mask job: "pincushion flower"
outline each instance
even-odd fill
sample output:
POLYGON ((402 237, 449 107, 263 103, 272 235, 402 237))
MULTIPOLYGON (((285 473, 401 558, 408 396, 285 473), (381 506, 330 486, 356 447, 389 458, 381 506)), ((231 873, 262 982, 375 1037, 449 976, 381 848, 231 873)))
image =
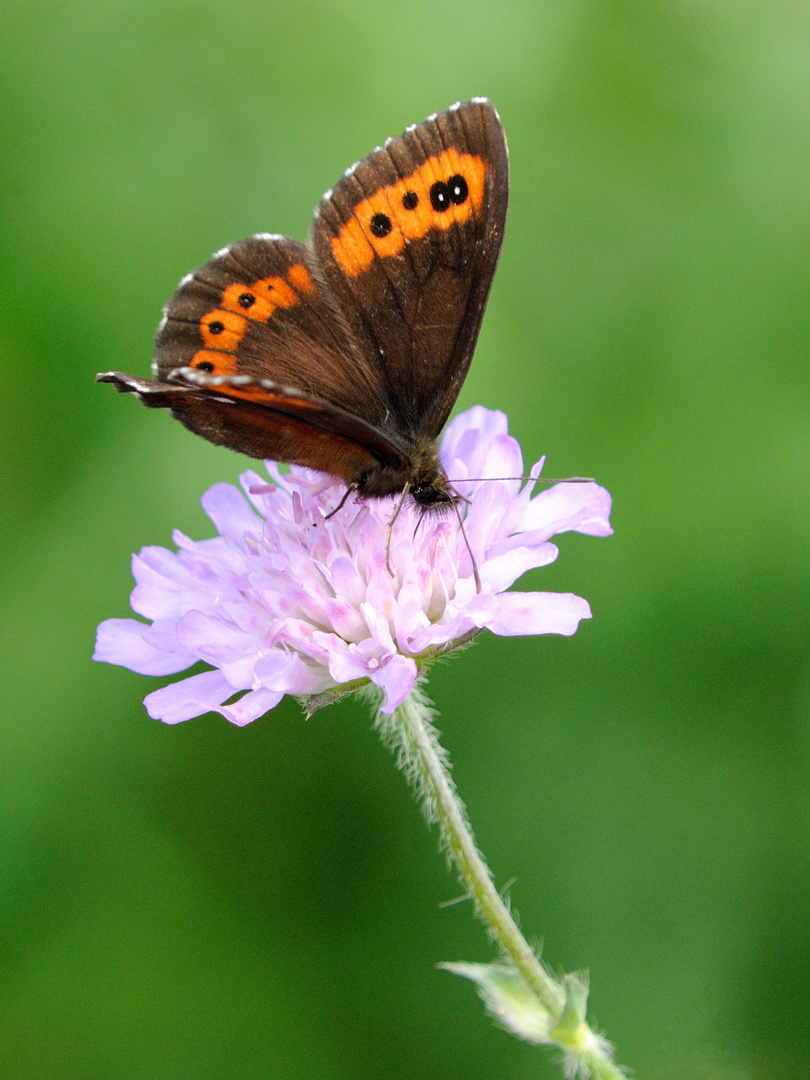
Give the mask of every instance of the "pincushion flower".
POLYGON ((559 553, 551 538, 564 531, 610 536, 608 492, 592 482, 560 483, 534 494, 542 460, 520 481, 524 462, 503 414, 476 407, 457 417, 445 430, 441 462, 461 497, 459 516, 426 514, 406 502, 395 519, 396 499, 365 501, 352 494, 340 505, 345 490, 335 478, 297 467, 282 475, 274 462, 266 463, 271 482, 251 471, 241 477, 243 491, 224 483, 213 486, 201 500, 219 535, 197 542, 175 531, 176 551, 148 546, 133 558, 132 609, 144 619, 110 619, 99 625, 95 658, 153 676, 175 675, 202 660, 212 668, 150 693, 144 700, 150 715, 171 724, 213 711, 242 726, 274 707, 286 693, 302 699, 308 711, 355 687, 376 687, 377 728, 417 792, 428 820, 439 824, 443 845, 502 955, 498 963, 441 965, 473 981, 496 1022, 519 1037, 561 1051, 567 1077, 626 1080, 606 1040, 587 1023, 588 980, 579 974, 557 977, 548 970, 526 940, 481 855, 452 780, 447 753, 440 745, 420 675, 433 657, 465 643, 484 628, 503 636, 551 633, 570 635, 591 612, 586 600, 569 593, 508 591, 526 571, 552 563, 559 553))
MULTIPOLYGON (((405 506, 394 523, 387 566, 386 538, 395 500, 364 501, 353 496, 330 518, 342 494, 340 481, 297 467, 282 476, 274 463, 266 463, 273 484, 251 471, 241 477, 244 494, 228 483, 216 484, 202 498, 203 507, 220 535, 197 542, 175 531, 176 552, 149 546, 133 558, 132 610, 152 622, 113 618, 99 625, 95 658, 150 675, 176 674, 202 660, 214 668, 148 694, 145 703, 150 715, 171 724, 214 711, 242 726, 273 708, 285 694, 308 699, 371 682, 383 692, 382 712, 390 713, 407 698, 422 664, 485 628, 504 636, 550 633, 570 635, 590 612, 587 602, 574 594, 505 591, 527 570, 552 563, 559 551, 550 538, 564 531, 609 536, 609 493, 594 483, 560 483, 533 496, 534 483, 486 477, 521 477, 524 467, 518 442, 508 435, 506 415, 476 406, 449 423, 442 444, 442 463, 466 502, 461 504, 466 541, 455 516, 422 515, 416 507, 405 506), (478 592, 471 551, 481 580, 478 592)), ((530 474, 537 478, 543 463, 539 461, 530 474)))

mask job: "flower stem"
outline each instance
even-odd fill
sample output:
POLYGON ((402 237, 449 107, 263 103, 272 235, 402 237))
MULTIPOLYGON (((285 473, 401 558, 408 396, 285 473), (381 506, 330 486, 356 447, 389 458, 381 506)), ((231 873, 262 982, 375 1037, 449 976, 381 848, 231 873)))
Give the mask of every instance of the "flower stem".
POLYGON ((545 1037, 535 1040, 560 1047, 566 1054, 568 1076, 577 1072, 604 1080, 625 1080, 625 1073, 613 1062, 610 1044, 590 1029, 584 1019, 588 984, 574 975, 556 980, 550 975, 522 934, 509 908, 496 888, 490 871, 478 849, 464 807, 451 776, 448 755, 439 742, 438 733, 432 723, 434 710, 418 682, 405 701, 390 716, 378 712, 376 726, 386 744, 397 756, 397 762, 416 791, 429 824, 438 824, 443 845, 494 941, 531 990, 542 1013, 546 1015, 545 1037))

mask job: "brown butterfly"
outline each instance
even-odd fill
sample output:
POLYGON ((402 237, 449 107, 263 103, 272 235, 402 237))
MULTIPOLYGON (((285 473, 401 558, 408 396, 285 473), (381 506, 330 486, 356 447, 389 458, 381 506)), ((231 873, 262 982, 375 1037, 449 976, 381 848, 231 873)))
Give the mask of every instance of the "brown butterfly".
POLYGON ((439 461, 436 440, 456 400, 470 364, 500 252, 506 218, 509 181, 507 143, 496 109, 487 99, 475 98, 412 126, 348 170, 317 206, 309 244, 278 235, 260 234, 222 249, 203 267, 184 277, 165 309, 157 334, 152 381, 112 371, 96 377, 138 397, 149 407, 166 408, 196 434, 256 458, 281 460, 334 474, 362 496, 410 495, 424 509, 453 506, 459 501, 439 461))

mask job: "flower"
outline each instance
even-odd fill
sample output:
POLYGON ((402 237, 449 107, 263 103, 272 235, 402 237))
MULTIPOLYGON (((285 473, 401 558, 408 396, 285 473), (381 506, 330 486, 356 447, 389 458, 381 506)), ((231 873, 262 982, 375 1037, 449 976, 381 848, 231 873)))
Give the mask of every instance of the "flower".
MULTIPOLYGON (((532 497, 534 481, 483 478, 521 477, 524 468, 518 442, 508 435, 506 415, 476 406, 453 420, 445 430, 441 453, 444 466, 460 496, 465 537, 455 516, 424 515, 406 503, 393 525, 388 561, 385 542, 397 500, 364 500, 353 494, 331 518, 343 492, 342 481, 296 466, 283 476, 274 462, 265 463, 273 484, 251 471, 240 477, 245 495, 231 484, 218 483, 203 495, 202 505, 220 535, 196 542, 175 530, 176 551, 148 546, 133 558, 132 610, 150 621, 111 618, 99 626, 94 658, 154 676, 175 674, 202 660, 213 668, 150 693, 144 701, 150 716, 172 724, 215 710, 236 725, 245 725, 274 707, 286 693, 318 703, 318 697, 372 683, 383 692, 382 712, 391 713, 410 692, 421 664, 486 628, 504 636, 550 633, 570 635, 591 612, 586 600, 569 593, 505 591, 527 570, 552 563, 559 551, 549 538, 563 531, 609 536, 610 494, 594 483, 560 483, 532 497), (478 590, 472 556, 481 580, 478 590)), ((539 476, 542 460, 531 471, 532 478, 539 476)))

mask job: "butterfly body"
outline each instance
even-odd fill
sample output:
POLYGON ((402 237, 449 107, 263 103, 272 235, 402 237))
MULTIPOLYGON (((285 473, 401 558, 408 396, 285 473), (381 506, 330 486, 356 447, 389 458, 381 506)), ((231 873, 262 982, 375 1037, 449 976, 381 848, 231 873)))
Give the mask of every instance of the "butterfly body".
POLYGON ((504 133, 494 107, 484 99, 473 99, 414 126, 348 170, 316 209, 310 244, 262 233, 221 250, 203 267, 184 278, 167 306, 157 334, 152 381, 111 371, 97 376, 152 407, 167 408, 196 434, 254 457, 281 460, 331 473, 364 497, 375 498, 406 492, 425 510, 451 505, 457 500, 439 461, 436 440, 454 404, 469 367, 500 250, 508 201, 508 158, 504 133))

